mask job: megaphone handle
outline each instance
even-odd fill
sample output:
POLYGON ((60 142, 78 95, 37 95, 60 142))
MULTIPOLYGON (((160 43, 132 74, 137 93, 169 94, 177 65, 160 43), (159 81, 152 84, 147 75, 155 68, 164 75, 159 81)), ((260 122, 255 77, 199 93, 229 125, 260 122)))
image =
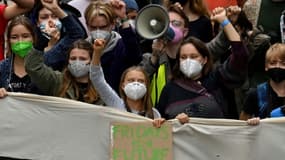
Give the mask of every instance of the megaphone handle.
POLYGON ((152 64, 156 64, 158 62, 155 60, 159 59, 159 58, 164 52, 164 48, 165 50, 166 44, 167 42, 165 40, 161 39, 155 39, 154 41, 153 39, 152 50, 152 54, 154 57, 152 58, 152 62, 157 62, 152 64))
POLYGON ((157 51, 161 52, 165 47, 167 42, 163 39, 157 39, 153 40, 152 48, 153 52, 154 50, 157 51))

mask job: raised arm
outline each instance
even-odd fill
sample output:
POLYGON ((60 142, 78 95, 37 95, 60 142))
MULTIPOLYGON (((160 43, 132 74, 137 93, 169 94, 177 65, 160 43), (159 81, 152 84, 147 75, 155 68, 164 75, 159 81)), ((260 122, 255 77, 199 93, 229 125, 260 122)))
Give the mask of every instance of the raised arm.
POLYGON ((101 99, 104 101, 107 106, 109 106, 122 110, 126 111, 125 104, 124 102, 117 94, 109 85, 106 81, 104 77, 103 71, 100 65, 100 61, 101 53, 105 45, 105 40, 101 39, 96 39, 94 42, 94 53, 93 53, 91 65, 90 70, 90 78, 93 85, 96 90, 99 94, 101 99))
POLYGON ((52 13, 56 15, 59 19, 62 19, 68 15, 63 11, 64 10, 60 8, 58 4, 58 0, 41 0, 41 2, 45 8, 46 8, 51 11, 52 11, 52 13))
POLYGON ((31 9, 34 5, 35 4, 35 0, 11 0, 14 2, 20 7, 23 8, 27 8, 31 9))
POLYGON ((49 67, 44 64, 44 55, 43 57, 44 52, 43 51, 45 47, 48 42, 48 40, 45 36, 41 35, 38 37, 38 41, 34 44, 34 47, 25 58, 25 69, 31 79, 32 82, 44 93, 48 95, 54 96, 58 96, 58 92, 60 87, 62 83, 63 77, 62 73, 54 71, 53 70, 53 69, 49 67))
MULTIPOLYGON (((220 59, 224 54, 228 53, 228 49, 230 48, 230 44, 229 41, 231 41, 228 37, 227 33, 232 29, 228 30, 228 26, 226 29, 224 26, 223 31, 222 29, 216 37, 206 44, 209 50, 213 55, 214 62, 220 59)), ((237 6, 232 6, 228 8, 226 13, 227 15, 227 17, 225 17, 224 18, 227 18, 231 21, 232 21, 240 14, 241 8, 237 6), (232 9, 229 9, 230 8, 232 9)), ((215 9, 212 17, 214 21, 215 20, 219 23, 224 22, 222 21, 220 22, 215 19, 216 18, 223 18, 224 17, 219 17, 213 17, 213 16, 217 14, 216 11, 215 9)), ((225 23, 227 21, 226 19, 225 23)))
POLYGON ((218 67, 219 76, 224 83, 222 84, 230 88, 235 88, 241 86, 246 78, 247 74, 248 60, 248 52, 246 48, 242 42, 240 36, 231 23, 227 18, 225 9, 220 7, 215 9, 214 9, 212 17, 212 19, 220 23, 226 35, 230 42, 231 46, 231 54, 228 59, 224 62, 222 66, 218 67))
POLYGON ((212 14, 211 19, 220 23, 229 41, 241 41, 241 39, 238 33, 233 26, 228 18, 227 19, 226 10, 224 8, 218 7, 214 9, 212 14))
POLYGON ((29 11, 34 5, 35 1, 36 0, 12 0, 14 3, 9 4, 5 9, 4 14, 4 18, 8 20, 14 17, 29 11))
POLYGON ((67 15, 66 13, 62 13, 62 9, 56 4, 53 4, 56 6, 52 7, 48 7, 51 9, 52 8, 57 8, 58 11, 54 10, 50 10, 59 17, 62 24, 65 29, 65 34, 49 51, 45 52, 44 57, 45 64, 51 67, 56 70, 60 70, 62 69, 67 57, 67 51, 72 43, 79 39, 84 39, 86 34, 84 29, 77 17, 73 15, 67 15))
POLYGON ((131 66, 136 65, 140 63, 142 59, 142 55, 139 44, 137 35, 135 33, 132 29, 129 23, 126 13, 126 5, 124 1, 120 0, 110 0, 110 4, 111 4, 116 15, 119 19, 121 21, 121 25, 119 28, 119 32, 125 45, 126 49, 126 62, 128 67, 131 66))

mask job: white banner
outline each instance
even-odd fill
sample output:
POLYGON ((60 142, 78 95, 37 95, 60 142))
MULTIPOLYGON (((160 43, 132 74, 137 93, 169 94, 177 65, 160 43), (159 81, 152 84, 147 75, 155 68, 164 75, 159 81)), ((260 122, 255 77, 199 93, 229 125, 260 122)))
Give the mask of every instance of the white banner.
MULTIPOLYGON (((102 107, 61 98, 34 95, 17 93, 9 93, 9 96, 0 100, 0 156, 38 160, 110 160, 110 124, 114 122, 146 122, 151 123, 151 120, 146 118, 129 113, 123 112, 107 107, 102 107)), ((262 120, 260 125, 256 126, 248 126, 245 121, 218 119, 205 119, 191 118, 189 124, 181 125, 175 120, 171 120, 172 125, 173 143, 173 159, 177 160, 266 160, 271 159, 276 160, 280 160, 284 158, 285 148, 284 144, 285 142, 285 118, 268 119, 262 120)))

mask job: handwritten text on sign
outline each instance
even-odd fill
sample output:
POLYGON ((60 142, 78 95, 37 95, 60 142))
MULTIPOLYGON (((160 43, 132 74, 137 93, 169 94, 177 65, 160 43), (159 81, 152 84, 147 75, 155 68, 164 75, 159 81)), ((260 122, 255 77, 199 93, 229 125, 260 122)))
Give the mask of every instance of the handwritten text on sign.
POLYGON ((147 122, 145 123, 113 123, 111 127, 111 159, 114 160, 172 160, 172 126, 168 123, 163 124, 161 128, 155 128, 151 123, 147 122))

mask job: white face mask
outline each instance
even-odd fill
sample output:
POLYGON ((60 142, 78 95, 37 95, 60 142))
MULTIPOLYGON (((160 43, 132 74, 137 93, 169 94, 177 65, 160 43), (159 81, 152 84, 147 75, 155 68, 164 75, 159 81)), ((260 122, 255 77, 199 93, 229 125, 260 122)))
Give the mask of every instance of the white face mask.
POLYGON ((142 98, 146 93, 147 90, 145 84, 138 82, 131 82, 127 84, 126 84, 123 90, 124 90, 125 93, 127 97, 133 100, 137 100, 142 98))
POLYGON ((111 36, 111 33, 108 31, 97 29, 98 30, 91 31, 91 34, 90 32, 92 40, 100 39, 104 39, 104 40, 108 41, 111 36))
POLYGON ((180 62, 180 70, 185 76, 189 78, 193 78, 201 73, 203 67, 199 61, 188 58, 187 59, 180 62))
POLYGON ((68 69, 73 76, 77 78, 83 77, 87 75, 89 72, 90 65, 88 63, 87 65, 85 61, 75 60, 73 61, 71 61, 68 65, 68 69))

